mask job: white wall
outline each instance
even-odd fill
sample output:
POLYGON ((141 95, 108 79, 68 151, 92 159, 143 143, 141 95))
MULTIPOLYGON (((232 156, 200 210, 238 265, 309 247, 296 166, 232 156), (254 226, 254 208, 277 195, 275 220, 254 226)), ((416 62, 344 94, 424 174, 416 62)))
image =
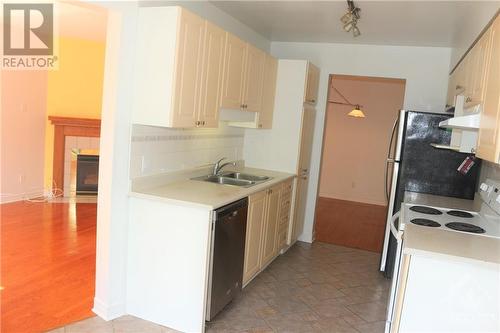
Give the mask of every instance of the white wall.
POLYGON ((181 6, 204 18, 217 25, 223 29, 232 33, 244 40, 268 52, 270 48, 270 41, 225 12, 215 6, 208 1, 140 1, 140 7, 172 6, 177 5, 181 6))
POLYGON ((136 31, 137 21, 137 3, 131 2, 105 2, 105 6, 111 9, 108 18, 108 23, 101 124, 99 187, 97 214, 96 264, 96 284, 93 311, 107 321, 126 314, 126 266, 128 241, 129 197, 128 199, 129 183, 130 141, 132 110, 132 100, 134 85, 134 76, 133 65, 135 58, 136 31))
POLYGON ((299 238, 304 241, 311 241, 313 228, 315 206, 321 157, 327 90, 329 74, 341 74, 385 77, 406 79, 406 86, 404 108, 425 111, 443 111, 445 104, 451 48, 381 46, 371 45, 336 44, 318 43, 295 43, 273 42, 271 46, 271 53, 276 57, 282 58, 305 59, 312 61, 315 65, 319 66, 321 71, 317 109, 311 168, 304 233, 299 238))
POLYGON ((467 16, 460 19, 460 24, 457 24, 457 29, 453 37, 453 46, 451 55, 450 70, 454 67, 492 18, 500 7, 500 1, 487 1, 477 5, 470 5, 467 16))
POLYGON ((0 75, 1 102, 0 127, 1 174, 0 179, 0 203, 11 202, 40 196, 44 194, 44 146, 46 115, 47 71, 1 70, 0 75))

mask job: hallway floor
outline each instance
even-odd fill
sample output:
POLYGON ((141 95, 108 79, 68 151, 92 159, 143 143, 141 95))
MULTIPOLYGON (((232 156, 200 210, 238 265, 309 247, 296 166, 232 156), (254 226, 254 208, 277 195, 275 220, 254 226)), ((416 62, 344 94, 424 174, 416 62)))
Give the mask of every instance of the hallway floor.
POLYGON ((91 310, 93 305, 95 272, 96 203, 67 203, 60 202, 42 203, 17 202, 0 205, 1 231, 1 333, 23 333, 38 332, 94 316, 91 310))
MULTIPOLYGON (((390 282, 381 276, 378 271, 379 254, 375 253, 317 242, 312 245, 297 242, 286 254, 279 257, 244 289, 243 293, 211 322, 207 324, 207 332, 246 332, 261 333, 270 332, 305 333, 309 332, 340 333, 373 333, 384 332, 387 299, 390 282)), ((53 331, 54 333, 107 332, 163 333, 173 331, 164 327, 129 316, 125 316, 110 322, 95 317, 53 331)))

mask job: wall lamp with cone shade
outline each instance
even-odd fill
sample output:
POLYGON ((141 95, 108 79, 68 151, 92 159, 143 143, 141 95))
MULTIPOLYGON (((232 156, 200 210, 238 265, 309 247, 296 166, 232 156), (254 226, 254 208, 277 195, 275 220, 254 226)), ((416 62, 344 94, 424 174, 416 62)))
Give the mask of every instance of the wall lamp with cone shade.
POLYGON ((353 117, 358 118, 364 118, 366 117, 364 113, 361 109, 363 105, 358 104, 354 104, 349 101, 339 90, 332 86, 332 87, 342 98, 345 102, 329 101, 331 103, 341 105, 345 105, 352 106, 355 108, 346 115, 353 117))

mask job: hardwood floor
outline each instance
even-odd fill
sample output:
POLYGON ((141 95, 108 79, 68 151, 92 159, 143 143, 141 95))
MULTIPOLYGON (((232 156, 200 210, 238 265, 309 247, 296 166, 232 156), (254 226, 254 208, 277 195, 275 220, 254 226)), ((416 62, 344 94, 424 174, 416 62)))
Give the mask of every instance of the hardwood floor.
POLYGON ((330 198, 318 197, 316 212, 315 230, 316 232, 316 240, 323 242, 377 252, 381 251, 384 234, 387 208, 386 206, 382 206, 357 202, 341 200, 330 198))
POLYGON ((96 203, 36 203, 18 202, 9 204, 0 205, 1 227, 1 298, 1 333, 40 332, 93 316, 91 310, 93 303, 95 273, 96 203))

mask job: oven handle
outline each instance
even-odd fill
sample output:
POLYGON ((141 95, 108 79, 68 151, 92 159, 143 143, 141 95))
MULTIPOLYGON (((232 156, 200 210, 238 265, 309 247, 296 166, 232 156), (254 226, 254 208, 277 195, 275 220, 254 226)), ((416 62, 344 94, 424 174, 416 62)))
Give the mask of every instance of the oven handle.
POLYGON ((395 225, 394 225, 396 220, 400 217, 400 210, 391 217, 390 225, 390 228, 391 232, 398 242, 401 241, 401 235, 402 233, 396 229, 395 225))

